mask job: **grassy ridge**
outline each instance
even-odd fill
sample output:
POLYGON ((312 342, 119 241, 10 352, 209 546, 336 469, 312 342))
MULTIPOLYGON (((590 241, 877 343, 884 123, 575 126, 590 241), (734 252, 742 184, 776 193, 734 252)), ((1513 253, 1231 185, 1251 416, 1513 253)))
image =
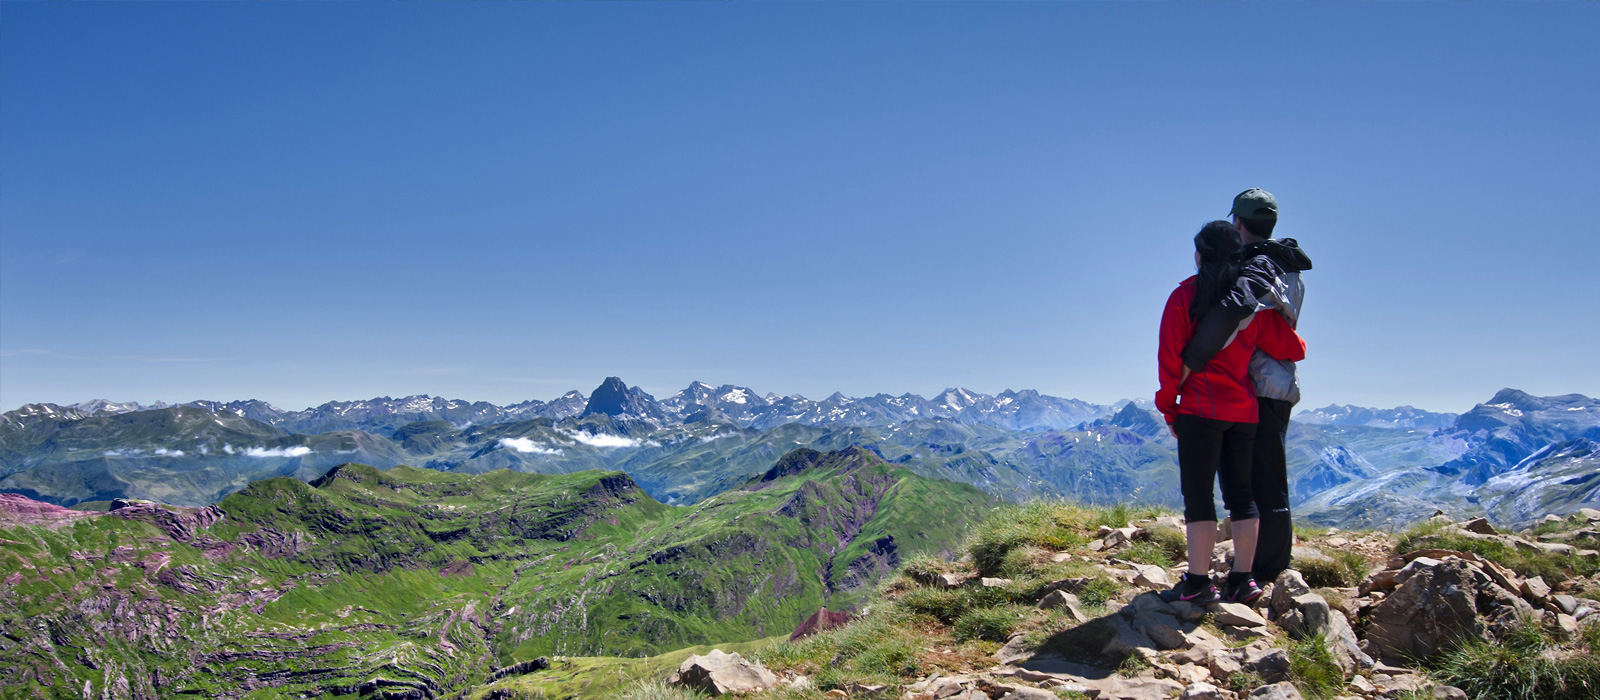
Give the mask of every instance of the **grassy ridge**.
POLYGON ((623 472, 456 474, 404 467, 387 470, 344 464, 309 484, 288 477, 259 481, 221 501, 222 520, 181 537, 162 529, 162 522, 199 513, 129 518, 122 512, 90 517, 56 529, 32 525, 0 531, 0 697, 79 697, 86 681, 94 692, 121 684, 148 695, 240 696, 248 684, 267 685, 252 696, 359 694, 377 678, 443 695, 480 684, 494 668, 544 655, 642 657, 709 641, 752 640, 785 634, 824 603, 836 609, 859 601, 904 557, 952 550, 962 526, 992 506, 990 498, 971 486, 922 479, 858 449, 835 453, 801 452, 792 470, 689 507, 666 506, 650 498, 623 472))

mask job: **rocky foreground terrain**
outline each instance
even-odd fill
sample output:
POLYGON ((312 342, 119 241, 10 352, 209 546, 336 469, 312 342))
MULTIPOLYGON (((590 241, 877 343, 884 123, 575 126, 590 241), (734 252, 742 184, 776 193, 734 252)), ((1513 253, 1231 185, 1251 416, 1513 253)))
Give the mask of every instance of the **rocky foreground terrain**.
MULTIPOLYGON (((909 561, 864 614, 825 631, 797 630, 797 639, 697 653, 630 685, 622 677, 577 683, 560 669, 594 661, 556 658, 548 670, 503 679, 473 693, 474 698, 612 697, 663 700, 725 695, 765 698, 901 698, 905 700, 1013 700, 1067 698, 1106 700, 1279 700, 1600 698, 1600 554, 1595 551, 1600 512, 1588 509, 1517 534, 1498 532, 1483 518, 1458 523, 1440 515, 1400 535, 1332 530, 1302 531, 1293 570, 1284 573, 1256 605, 1166 603, 1157 594, 1182 572, 1182 519, 1164 514, 1038 505, 1004 511, 979 528, 967 553, 954 562, 924 557, 909 561)), ((1218 544, 1213 565, 1225 568, 1232 543, 1218 544)))

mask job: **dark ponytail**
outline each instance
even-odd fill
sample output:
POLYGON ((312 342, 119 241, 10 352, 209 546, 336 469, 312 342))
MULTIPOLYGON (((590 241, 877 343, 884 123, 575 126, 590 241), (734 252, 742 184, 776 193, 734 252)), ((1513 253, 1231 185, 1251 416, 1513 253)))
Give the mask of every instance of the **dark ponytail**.
POLYGON ((1242 245, 1238 230, 1230 221, 1218 220, 1205 224, 1193 240, 1200 259, 1196 282, 1196 294, 1189 308, 1190 319, 1197 323, 1235 285, 1241 269, 1235 257, 1242 245))

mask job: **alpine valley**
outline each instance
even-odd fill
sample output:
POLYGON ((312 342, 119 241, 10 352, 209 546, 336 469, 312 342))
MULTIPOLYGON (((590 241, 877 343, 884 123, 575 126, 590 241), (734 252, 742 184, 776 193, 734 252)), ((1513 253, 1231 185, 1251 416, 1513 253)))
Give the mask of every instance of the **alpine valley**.
MULTIPOLYGON (((1024 391, 987 395, 951 388, 930 399, 912 395, 814 400, 697 383, 663 401, 611 377, 592 392, 502 406, 421 396, 333 403, 289 412, 256 400, 147 406, 96 401, 77 405, 29 404, 0 418, 0 697, 457 697, 557 657, 643 657, 703 644, 748 642, 787 634, 822 608, 860 610, 895 567, 922 555, 947 560, 965 549, 969 530, 1001 503, 1062 499, 1088 505, 1178 506, 1175 446, 1158 416, 1139 402, 1099 405, 1024 391)), ((1395 529, 1443 512, 1517 528, 1600 503, 1600 401, 1577 395, 1538 397, 1507 389, 1461 415, 1337 406, 1301 412, 1290 428, 1291 491, 1299 520, 1323 526, 1395 529)))
POLYGON ((757 639, 787 632, 820 607, 852 608, 909 554, 947 555, 957 548, 964 527, 992 506, 992 498, 972 486, 920 477, 859 448, 827 453, 797 449, 754 478, 692 506, 669 506, 652 499, 625 472, 597 470, 545 475, 500 469, 481 474, 345 464, 308 483, 291 477, 264 478, 206 508, 187 508, 118 500, 109 512, 77 511, 0 493, 0 694, 13 697, 81 697, 98 688, 111 697, 295 697, 399 691, 401 697, 440 697, 492 679, 494 672, 549 655, 636 656, 711 641, 757 639))

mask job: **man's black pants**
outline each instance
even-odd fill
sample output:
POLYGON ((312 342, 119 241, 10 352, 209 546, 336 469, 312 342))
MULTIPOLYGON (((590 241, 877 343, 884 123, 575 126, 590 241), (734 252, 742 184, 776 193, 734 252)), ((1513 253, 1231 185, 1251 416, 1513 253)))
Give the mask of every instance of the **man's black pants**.
POLYGON ((1252 493, 1260 518, 1258 545, 1252 569, 1258 581, 1263 584, 1274 581, 1281 572, 1289 568, 1294 540, 1286 466, 1286 439, 1292 404, 1287 401, 1258 397, 1259 415, 1256 437, 1254 442, 1251 475, 1252 493))

